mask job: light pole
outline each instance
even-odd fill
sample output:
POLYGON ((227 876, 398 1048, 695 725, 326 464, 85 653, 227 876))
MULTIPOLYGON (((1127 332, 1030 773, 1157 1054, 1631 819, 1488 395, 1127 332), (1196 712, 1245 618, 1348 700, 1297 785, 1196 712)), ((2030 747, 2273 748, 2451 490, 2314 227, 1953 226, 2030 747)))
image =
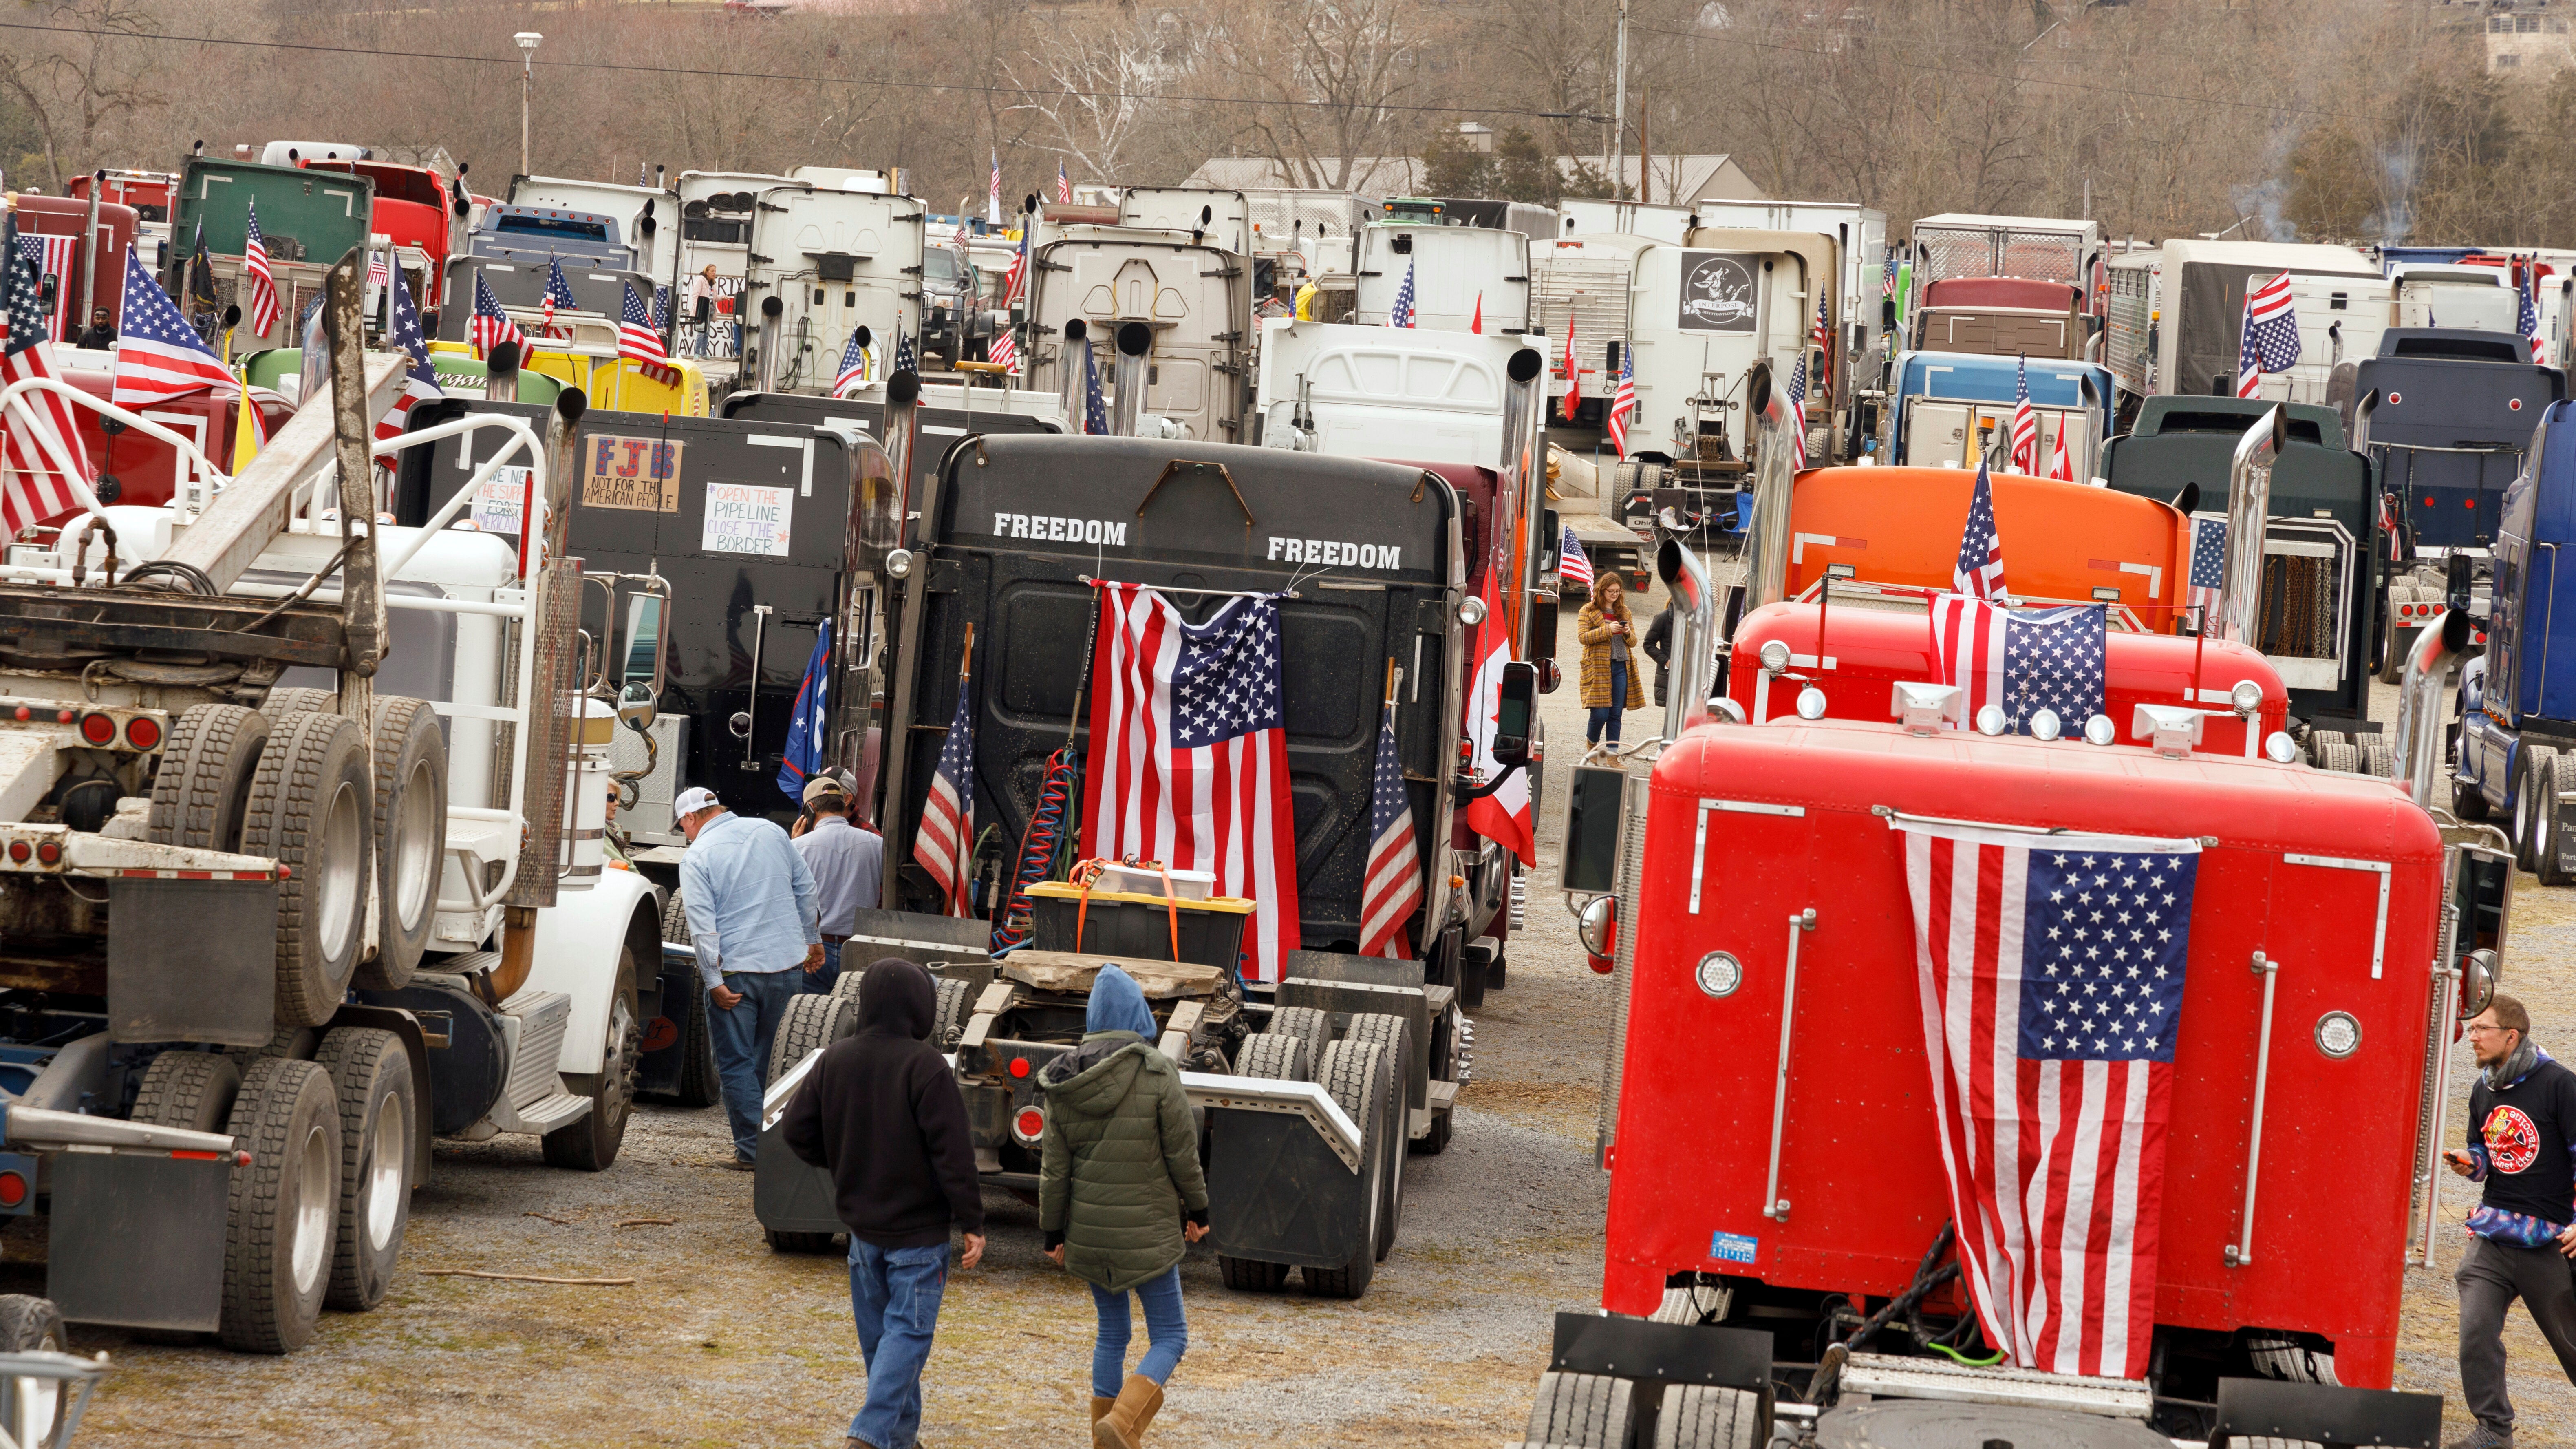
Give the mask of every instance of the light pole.
POLYGON ((532 86, 533 55, 543 40, 542 33, 527 31, 515 33, 513 40, 523 53, 522 136, 520 175, 530 174, 530 97, 532 86))
MULTIPOLYGON (((1624 156, 1625 87, 1627 76, 1627 40, 1629 9, 1628 0, 1620 0, 1617 15, 1613 118, 1609 163, 1609 179, 1614 197, 1621 184, 1624 156)), ((1638 200, 1643 200, 1642 164, 1638 200)))

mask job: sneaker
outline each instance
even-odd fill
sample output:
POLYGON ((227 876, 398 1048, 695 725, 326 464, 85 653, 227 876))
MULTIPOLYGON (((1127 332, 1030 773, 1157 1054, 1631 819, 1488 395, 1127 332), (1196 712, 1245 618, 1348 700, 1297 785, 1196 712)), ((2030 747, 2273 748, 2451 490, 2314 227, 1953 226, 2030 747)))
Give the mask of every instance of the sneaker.
POLYGON ((2512 1449, 2513 1440, 2510 1432, 2500 1433, 2479 1422, 2464 1436, 2449 1443, 2445 1449, 2512 1449))
POLYGON ((756 1170, 756 1159, 737 1155, 725 1164, 733 1170, 747 1172, 756 1170))

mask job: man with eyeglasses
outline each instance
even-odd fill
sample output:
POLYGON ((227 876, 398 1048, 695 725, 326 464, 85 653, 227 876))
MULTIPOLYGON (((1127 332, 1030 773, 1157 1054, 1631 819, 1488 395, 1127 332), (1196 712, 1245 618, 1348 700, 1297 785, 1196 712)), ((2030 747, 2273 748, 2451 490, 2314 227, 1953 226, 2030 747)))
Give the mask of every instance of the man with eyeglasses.
POLYGON ((2514 1413, 2506 1388, 2506 1356, 2502 1336, 2507 1309, 2519 1297, 2557 1355, 2562 1368, 2576 1383, 2576 1291, 2568 1261, 2576 1252, 2576 1084, 2576 1075, 2531 1043, 2529 1013, 2518 999, 2498 993, 2465 1029, 2480 1072, 2471 1090, 2467 1148, 2444 1153, 2454 1173, 2484 1184, 2482 1200, 2466 1220, 2471 1239, 2455 1276, 2460 1302, 2459 1356, 2464 1398, 2477 1423, 2450 1449, 2512 1449, 2514 1413))

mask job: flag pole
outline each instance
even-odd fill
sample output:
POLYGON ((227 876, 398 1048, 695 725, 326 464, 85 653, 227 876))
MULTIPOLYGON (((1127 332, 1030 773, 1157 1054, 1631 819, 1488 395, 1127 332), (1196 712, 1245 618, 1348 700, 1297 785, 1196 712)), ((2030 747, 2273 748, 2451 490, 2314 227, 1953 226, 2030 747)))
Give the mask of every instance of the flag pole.
POLYGON ((969 620, 964 626, 964 640, 961 653, 960 676, 961 684, 969 678, 971 673, 971 659, 974 635, 974 624, 969 620))
POLYGON ((1386 660, 1384 703, 1386 707, 1391 708, 1395 700, 1396 680, 1395 682, 1396 664, 1394 656, 1390 655, 1386 660))

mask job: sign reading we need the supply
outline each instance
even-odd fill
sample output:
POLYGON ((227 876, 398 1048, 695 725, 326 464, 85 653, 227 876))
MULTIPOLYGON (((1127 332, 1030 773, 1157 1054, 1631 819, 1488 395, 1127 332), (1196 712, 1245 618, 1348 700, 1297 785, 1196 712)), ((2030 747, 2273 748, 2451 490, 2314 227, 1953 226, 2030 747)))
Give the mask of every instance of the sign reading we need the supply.
POLYGON ((705 551, 785 558, 789 554, 794 488, 711 482, 707 485, 702 527, 702 547, 705 551))

